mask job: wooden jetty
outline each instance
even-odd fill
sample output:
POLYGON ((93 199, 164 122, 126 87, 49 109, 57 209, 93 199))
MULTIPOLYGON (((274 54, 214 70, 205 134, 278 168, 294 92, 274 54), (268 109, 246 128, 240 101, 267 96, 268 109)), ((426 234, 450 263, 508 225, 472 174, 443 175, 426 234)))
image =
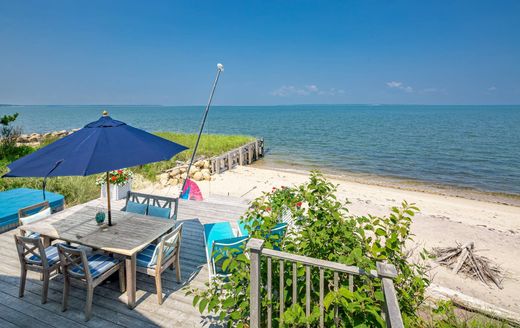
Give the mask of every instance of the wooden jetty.
POLYGON ((232 150, 224 154, 214 157, 210 159, 210 166, 211 174, 218 174, 227 170, 229 170, 238 165, 248 165, 258 160, 264 156, 264 142, 263 137, 254 141, 232 150))

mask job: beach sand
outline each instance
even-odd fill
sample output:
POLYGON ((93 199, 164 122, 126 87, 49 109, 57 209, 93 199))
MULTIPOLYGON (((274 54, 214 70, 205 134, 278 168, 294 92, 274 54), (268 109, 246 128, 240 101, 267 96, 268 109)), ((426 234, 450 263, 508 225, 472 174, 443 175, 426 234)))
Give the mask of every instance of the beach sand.
MULTIPOLYGON (((429 272, 433 283, 449 288, 520 314, 520 207, 502 204, 495 202, 462 198, 424 192, 406 190, 384 186, 350 181, 347 177, 327 176, 333 184, 338 184, 338 197, 347 199, 352 203, 347 207, 353 215, 387 215, 391 206, 399 206, 403 200, 416 204, 421 210, 414 220, 412 226, 415 242, 410 248, 425 248, 429 250, 437 246, 455 246, 457 242, 461 244, 473 241, 479 254, 487 257, 502 267, 507 273, 502 290, 495 287, 491 288, 478 281, 459 275, 455 275, 448 269, 439 266, 433 261, 427 261, 431 268, 429 272)), ((251 166, 239 166, 232 170, 216 176, 214 181, 198 182, 203 195, 227 195, 251 200, 267 191, 271 191, 272 187, 288 186, 304 183, 308 178, 308 172, 275 168, 262 168, 251 166)))

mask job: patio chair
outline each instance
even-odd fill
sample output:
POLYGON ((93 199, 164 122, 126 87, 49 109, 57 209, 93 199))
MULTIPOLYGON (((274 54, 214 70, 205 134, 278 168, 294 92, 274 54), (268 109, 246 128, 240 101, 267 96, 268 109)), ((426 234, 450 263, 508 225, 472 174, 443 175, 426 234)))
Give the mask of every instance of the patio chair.
POLYGON ((19 297, 23 297, 26 281, 27 271, 32 271, 39 272, 42 276, 43 281, 41 302, 42 304, 46 303, 50 276, 53 271, 57 271, 60 267, 60 263, 57 246, 51 246, 44 248, 42 241, 39 237, 27 237, 15 235, 14 236, 18 255, 21 267, 21 271, 19 291, 19 297))
MULTIPOLYGON (((51 209, 48 201, 43 201, 45 202, 38 203, 18 210, 19 225, 23 225, 28 224, 39 221, 46 218, 51 215, 51 209)), ((40 236, 38 233, 21 231, 21 235, 29 237, 35 237, 39 238, 40 236)))
POLYGON ((119 284, 121 293, 125 291, 125 275, 123 263, 118 259, 102 254, 93 254, 87 257, 85 250, 61 244, 59 244, 58 249, 61 265, 61 269, 64 276, 64 283, 62 307, 62 311, 66 311, 68 304, 68 297, 70 286, 70 278, 75 279, 86 286, 87 292, 85 311, 85 321, 91 320, 92 312, 92 307, 94 288, 108 278, 117 271, 119 271, 119 284))
POLYGON ((224 277, 230 275, 223 270, 221 265, 224 259, 223 257, 234 256, 243 253, 245 248, 245 245, 249 237, 247 236, 235 236, 232 228, 230 222, 218 222, 220 223, 204 224, 204 240, 205 244, 210 284, 214 277, 219 276, 224 277))
POLYGON ((147 215, 167 219, 173 219, 175 222, 177 218, 178 206, 178 202, 179 202, 178 198, 165 197, 161 196, 153 196, 150 198, 150 202, 147 215))
POLYGON ((158 244, 149 244, 144 250, 137 254, 137 262, 136 271, 155 277, 155 281, 159 306, 163 303, 162 286, 162 273, 170 266, 173 270, 174 265, 176 269, 176 277, 177 283, 181 283, 180 252, 182 233, 182 223, 175 230, 162 236, 158 244))
POLYGON ((138 193, 132 192, 128 192, 127 197, 126 211, 152 216, 158 218, 177 220, 178 204, 178 198, 173 198, 169 197, 138 193))

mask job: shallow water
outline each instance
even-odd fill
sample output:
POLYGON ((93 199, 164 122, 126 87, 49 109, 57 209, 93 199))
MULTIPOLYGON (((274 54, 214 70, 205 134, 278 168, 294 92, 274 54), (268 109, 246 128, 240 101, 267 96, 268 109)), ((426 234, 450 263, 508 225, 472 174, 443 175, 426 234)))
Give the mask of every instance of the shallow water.
MULTIPOLYGON (((229 134, 247 134, 259 137, 264 137, 271 161, 324 168, 330 170, 363 173, 410 179, 487 191, 520 194, 520 106, 431 106, 391 105, 379 106, 357 105, 296 105, 292 106, 221 106, 212 108, 206 126, 206 132, 229 134)), ((112 117, 150 131, 167 131, 196 132, 202 112, 202 107, 132 106, 15 106, 0 108, 0 115, 16 112, 20 113, 18 123, 26 133, 43 132, 80 127, 98 118, 103 109, 109 110, 112 117)))

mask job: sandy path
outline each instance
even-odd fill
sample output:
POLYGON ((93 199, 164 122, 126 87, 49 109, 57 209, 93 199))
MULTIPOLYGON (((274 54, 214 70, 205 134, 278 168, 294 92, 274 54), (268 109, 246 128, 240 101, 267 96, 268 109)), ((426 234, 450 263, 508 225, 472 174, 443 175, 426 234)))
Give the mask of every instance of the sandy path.
MULTIPOLYGON (((434 282, 439 285, 460 291, 466 294, 505 308, 520 313, 520 207, 511 206, 488 202, 391 188, 359 183, 333 177, 329 177, 334 184, 339 184, 338 196, 347 197, 353 203, 349 205, 350 213, 358 215, 370 214, 377 215, 388 214, 390 206, 399 205, 403 199, 414 203, 421 209, 412 226, 412 231, 416 235, 415 242, 426 249, 436 246, 453 246, 456 242, 463 243, 474 241, 477 249, 483 249, 479 254, 486 256, 502 266, 507 272, 508 277, 503 284, 505 289, 490 288, 477 281, 454 275, 448 270, 437 266, 434 262, 430 262, 432 267, 431 274, 434 282)), ((198 183, 204 195, 217 194, 253 199, 265 191, 269 191, 275 186, 299 184, 307 180, 307 172, 288 171, 250 167, 238 167, 232 170, 216 176, 214 181, 198 183)))

